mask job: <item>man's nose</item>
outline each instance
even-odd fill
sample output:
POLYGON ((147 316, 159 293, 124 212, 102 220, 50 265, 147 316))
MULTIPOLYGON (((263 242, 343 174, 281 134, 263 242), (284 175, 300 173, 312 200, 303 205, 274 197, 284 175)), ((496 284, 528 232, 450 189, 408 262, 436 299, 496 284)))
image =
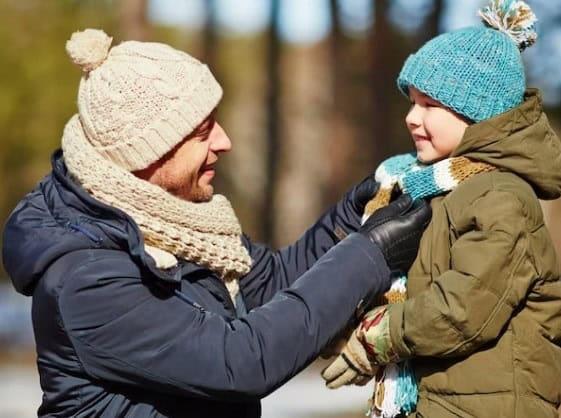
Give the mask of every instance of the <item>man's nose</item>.
POLYGON ((232 144, 230 139, 222 127, 216 122, 215 122, 214 126, 210 135, 210 147, 213 152, 227 152, 231 150, 232 144))

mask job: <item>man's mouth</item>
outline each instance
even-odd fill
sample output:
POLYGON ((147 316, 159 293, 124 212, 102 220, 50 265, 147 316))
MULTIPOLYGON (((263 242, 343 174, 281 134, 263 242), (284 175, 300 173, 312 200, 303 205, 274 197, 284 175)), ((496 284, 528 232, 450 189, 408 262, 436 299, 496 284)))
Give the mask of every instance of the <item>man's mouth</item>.
POLYGON ((208 164, 202 167, 199 174, 209 176, 214 176, 215 172, 215 163, 211 163, 213 164, 208 164))

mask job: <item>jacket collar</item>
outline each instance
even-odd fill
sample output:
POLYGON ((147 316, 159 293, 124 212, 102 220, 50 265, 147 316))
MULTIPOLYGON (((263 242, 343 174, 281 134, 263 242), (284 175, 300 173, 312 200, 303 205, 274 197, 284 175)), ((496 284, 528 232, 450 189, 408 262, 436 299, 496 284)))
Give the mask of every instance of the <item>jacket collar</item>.
POLYGON ((524 100, 519 106, 499 115, 468 127, 457 149, 452 153, 451 157, 464 156, 472 160, 484 162, 492 165, 503 171, 509 171, 519 176, 531 185, 539 198, 544 199, 553 199, 561 196, 561 142, 551 127, 543 110, 541 97, 537 89, 528 89, 525 94, 524 100))
POLYGON ((66 205, 56 207, 61 211, 74 217, 79 213, 82 219, 87 219, 89 224, 98 227, 98 231, 102 232, 104 236, 104 241, 109 248, 117 247, 128 252, 137 263, 150 271, 155 277, 168 282, 179 282, 183 276, 197 271, 206 269, 194 263, 183 260, 177 267, 167 270, 162 270, 157 268, 154 261, 144 250, 144 242, 142 234, 134 220, 123 211, 103 203, 94 198, 72 180, 64 163, 62 150, 58 149, 53 155, 51 159, 54 179, 60 184, 59 192, 66 205))

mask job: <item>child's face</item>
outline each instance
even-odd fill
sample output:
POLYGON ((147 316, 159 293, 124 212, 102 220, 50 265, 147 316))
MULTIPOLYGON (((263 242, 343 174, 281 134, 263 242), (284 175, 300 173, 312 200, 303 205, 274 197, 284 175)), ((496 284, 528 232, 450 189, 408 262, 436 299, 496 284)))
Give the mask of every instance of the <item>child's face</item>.
POLYGON ((453 111, 445 107, 439 102, 433 99, 411 86, 409 88, 409 94, 412 106, 405 119, 406 124, 411 134, 417 149, 417 156, 418 160, 424 163, 431 163, 448 157, 459 144, 468 125, 466 119, 453 111))

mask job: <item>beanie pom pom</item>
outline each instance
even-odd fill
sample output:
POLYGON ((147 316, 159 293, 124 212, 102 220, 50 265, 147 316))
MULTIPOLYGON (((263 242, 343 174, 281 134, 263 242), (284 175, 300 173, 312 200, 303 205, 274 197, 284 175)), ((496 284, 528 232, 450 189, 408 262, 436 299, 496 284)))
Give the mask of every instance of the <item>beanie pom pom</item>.
POLYGON ((535 25, 537 18, 527 3, 523 1, 507 0, 491 0, 490 4, 477 12, 487 26, 500 31, 506 34, 517 44, 518 48, 522 51, 536 42, 537 36, 535 25))
POLYGON ((112 39, 104 31, 95 29, 86 29, 86 30, 73 33, 71 37, 66 44, 66 50, 72 61, 77 65, 81 67, 83 71, 88 72, 92 71, 104 62, 108 55, 112 39))

